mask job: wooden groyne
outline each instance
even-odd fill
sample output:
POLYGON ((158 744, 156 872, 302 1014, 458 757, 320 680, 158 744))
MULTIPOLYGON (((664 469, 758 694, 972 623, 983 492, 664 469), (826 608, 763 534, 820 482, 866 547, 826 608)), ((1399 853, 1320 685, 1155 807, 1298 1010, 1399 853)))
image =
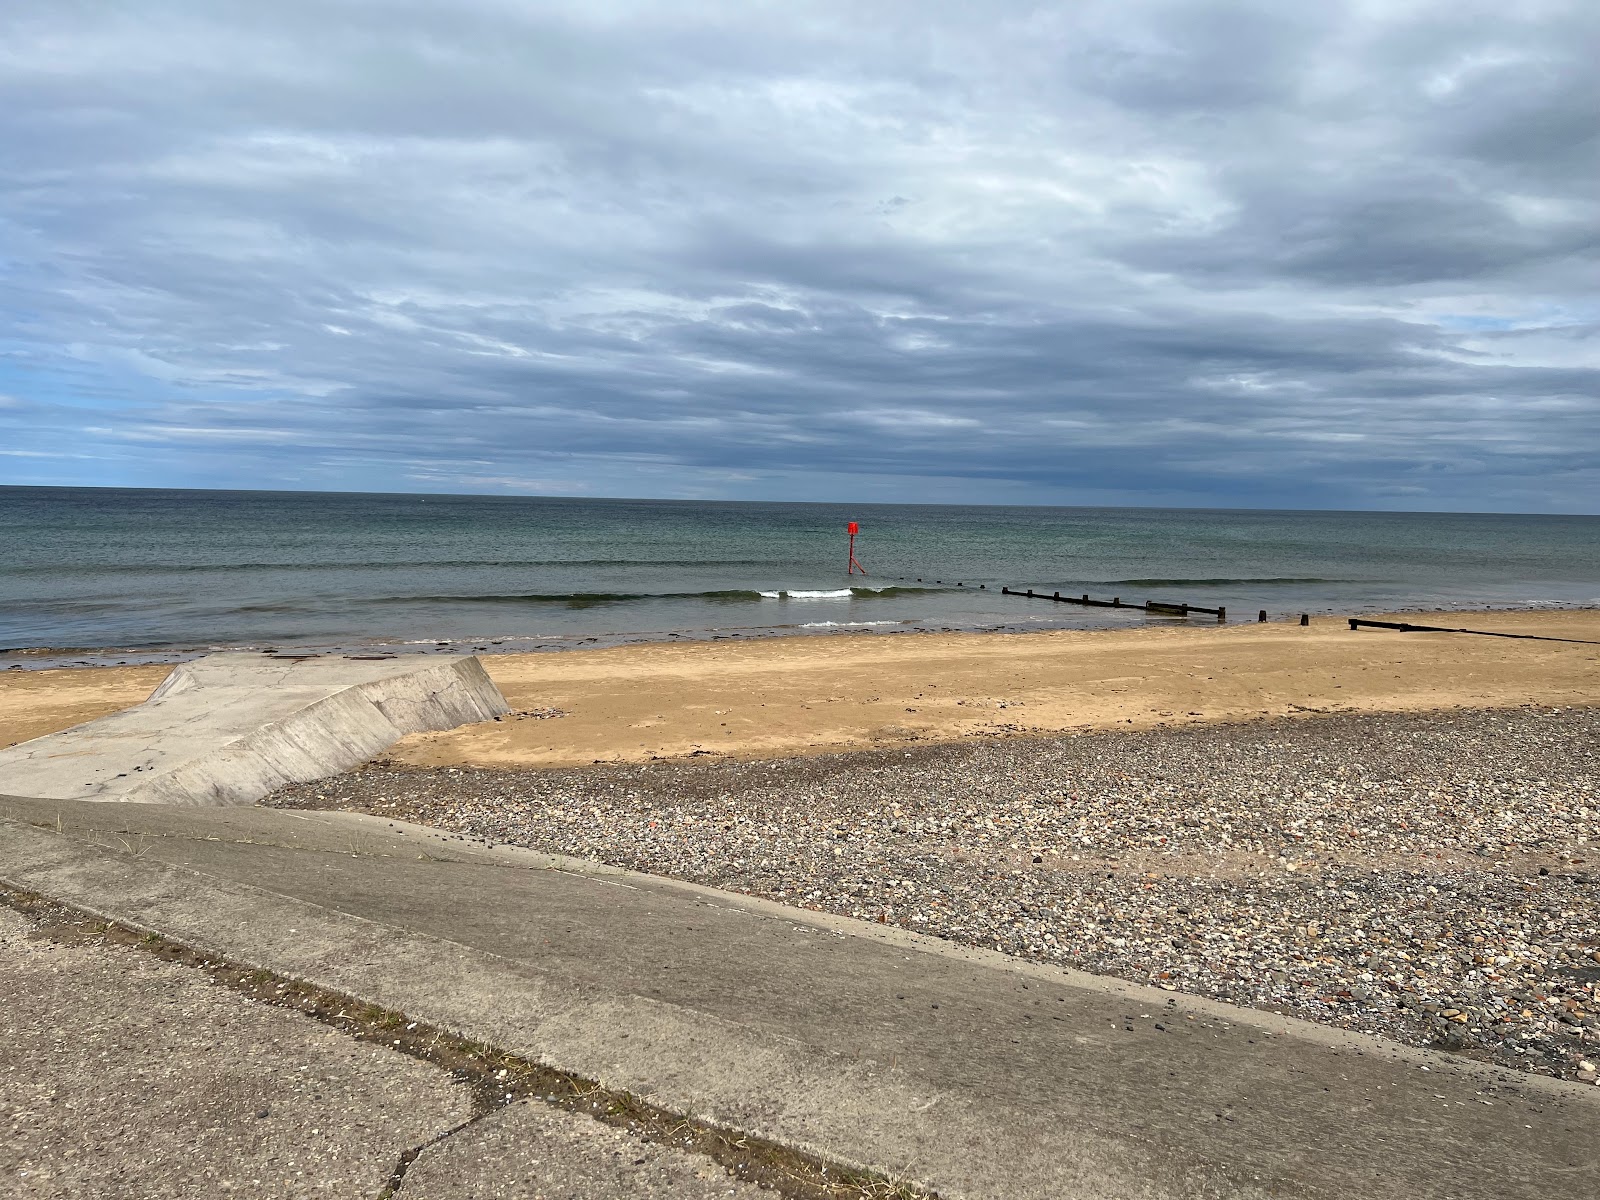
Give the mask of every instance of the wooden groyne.
POLYGON ((1219 622, 1226 622, 1226 607, 1215 608, 1179 603, 1156 602, 1126 603, 1116 596, 1109 600, 1092 599, 1087 593, 1080 596, 1064 596, 1058 591, 1049 594, 1037 593, 1032 589, 1018 590, 1003 586, 1001 594, 1092 607, 1140 609, 1145 612, 1166 615, 1189 616, 1192 612, 1216 616, 1219 622))
POLYGON ((1409 623, 1349 618, 1349 627, 1352 632, 1364 627, 1410 632, 1452 633, 1505 638, 1521 640, 1537 640, 1563 642, 1579 644, 1600 644, 1588 639, 1565 638, 1542 635, 1428 626, 1409 623))

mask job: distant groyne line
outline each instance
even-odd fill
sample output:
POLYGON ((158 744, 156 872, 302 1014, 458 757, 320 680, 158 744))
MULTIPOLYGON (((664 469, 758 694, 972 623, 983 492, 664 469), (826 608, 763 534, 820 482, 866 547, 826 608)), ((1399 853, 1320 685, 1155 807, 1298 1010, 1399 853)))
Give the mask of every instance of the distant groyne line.
POLYGON ((1037 593, 1031 588, 1023 590, 1002 587, 1001 594, 1090 607, 1139 609, 1148 613, 1185 616, 1195 613, 1215 615, 1219 623, 1226 623, 1226 607, 1213 607, 1153 601, 1128 603, 1115 596, 1109 600, 1094 599, 1087 593, 1077 596, 1064 596, 1058 591, 1047 594, 1037 593))

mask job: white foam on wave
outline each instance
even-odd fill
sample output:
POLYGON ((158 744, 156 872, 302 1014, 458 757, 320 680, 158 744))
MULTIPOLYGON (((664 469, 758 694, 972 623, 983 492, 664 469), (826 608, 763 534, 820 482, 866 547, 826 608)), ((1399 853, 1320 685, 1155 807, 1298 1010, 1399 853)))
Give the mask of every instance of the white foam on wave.
POLYGON ((760 591, 762 598, 779 599, 830 599, 849 598, 853 596, 853 591, 849 588, 831 590, 760 591))
POLYGON ((880 620, 878 621, 865 621, 845 622, 825 621, 801 624, 798 628, 850 628, 895 625, 901 622, 890 620, 880 620))

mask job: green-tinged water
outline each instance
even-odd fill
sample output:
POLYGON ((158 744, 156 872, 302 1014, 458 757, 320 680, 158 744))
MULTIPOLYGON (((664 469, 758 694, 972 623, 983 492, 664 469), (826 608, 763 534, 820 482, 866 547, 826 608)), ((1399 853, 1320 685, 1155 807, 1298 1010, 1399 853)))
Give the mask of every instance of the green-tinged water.
POLYGON ((1143 613, 1076 608, 1001 596, 1001 585, 1226 607, 1234 619, 1274 613, 1600 604, 1600 517, 864 505, 87 489, 0 488, 0 647, 36 651, 11 661, 65 661, 169 657, 226 647, 490 646, 502 649, 842 630, 1002 630, 1142 624, 1143 613), (871 574, 847 577, 845 523, 862 524, 856 552, 871 574))

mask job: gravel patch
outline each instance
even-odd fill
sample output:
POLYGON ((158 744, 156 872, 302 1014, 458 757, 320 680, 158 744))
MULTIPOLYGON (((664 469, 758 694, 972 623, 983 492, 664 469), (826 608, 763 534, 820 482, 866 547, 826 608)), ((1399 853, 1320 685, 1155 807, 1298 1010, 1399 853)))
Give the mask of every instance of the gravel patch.
POLYGON ((416 770, 377 763, 337 778, 289 788, 264 802, 278 807, 341 808, 412 820, 492 841, 563 853, 910 929, 964 943, 1456 1051, 1539 1072, 1594 1083, 1600 1051, 1600 709, 1523 708, 1398 715, 1364 714, 1037 739, 996 740, 773 761, 683 760, 560 771, 416 770))

